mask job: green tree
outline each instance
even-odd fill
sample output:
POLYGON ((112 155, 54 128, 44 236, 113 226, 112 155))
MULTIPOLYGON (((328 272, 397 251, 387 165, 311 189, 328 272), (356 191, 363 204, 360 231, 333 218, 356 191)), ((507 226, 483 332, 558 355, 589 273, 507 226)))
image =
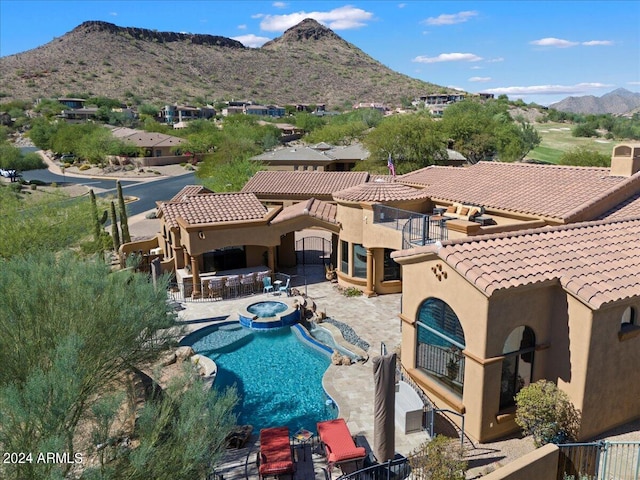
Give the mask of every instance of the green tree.
POLYGON ((563 154, 557 162, 561 165, 589 166, 596 167, 610 167, 611 161, 610 157, 597 151, 584 146, 579 146, 563 154))
POLYGON ((533 435, 534 444, 538 447, 551 442, 560 443, 577 440, 580 422, 580 412, 574 407, 566 393, 562 391, 552 382, 545 380, 540 380, 521 389, 516 396, 516 422, 523 430, 526 435, 533 435))
POLYGON ((457 439, 456 441, 441 435, 437 435, 436 437, 422 444, 410 454, 409 459, 412 470, 419 478, 426 478, 432 480, 464 480, 467 468, 467 463, 464 459, 464 452, 457 439))
MULTIPOLYGON (((154 359, 171 344, 173 337, 168 328, 172 326, 174 318, 167 309, 165 288, 166 279, 160 280, 160 288, 156 289, 146 275, 127 272, 110 274, 108 265, 99 260, 83 261, 73 254, 40 253, 33 255, 18 256, 4 262, 0 274, 0 327, 3 333, 0 337, 0 407, 0 443, 6 451, 26 452, 53 451, 78 452, 78 425, 93 403, 102 395, 113 390, 124 373, 134 366, 141 366, 154 359), (25 284, 29 289, 29 295, 24 294, 25 284)), ((60 468, 64 471, 69 466, 28 465, 0 471, 1 478, 43 478, 60 468)))
POLYGON ((262 164, 247 158, 234 161, 222 163, 214 166, 211 162, 207 162, 197 170, 196 175, 201 181, 204 186, 215 192, 239 192, 249 179, 257 172, 263 168, 262 164))
POLYGON ((363 143, 370 152, 370 157, 360 167, 371 171, 386 172, 387 159, 390 155, 395 163, 396 173, 401 174, 443 161, 447 158, 446 145, 446 138, 442 133, 439 122, 434 121, 428 114, 417 113, 419 114, 401 115, 384 118, 376 128, 363 137, 363 143))
POLYGON ((121 244, 118 226, 118 221, 116 213, 115 203, 112 200, 110 203, 110 212, 111 232, 113 247, 114 251, 117 252, 121 244))

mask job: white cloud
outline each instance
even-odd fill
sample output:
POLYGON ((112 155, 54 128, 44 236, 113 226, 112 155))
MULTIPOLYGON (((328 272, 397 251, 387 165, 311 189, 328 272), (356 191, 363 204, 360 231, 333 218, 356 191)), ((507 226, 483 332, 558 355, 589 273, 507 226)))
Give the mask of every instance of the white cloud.
POLYGON ((442 14, 437 17, 430 17, 422 22, 430 25, 440 26, 443 25, 450 25, 454 24, 463 23, 478 15, 478 11, 464 11, 454 14, 442 14))
POLYGON ((479 70, 484 68, 478 65, 473 65, 469 68, 473 70, 479 70))
POLYGON ((257 48, 261 46, 268 41, 271 40, 270 38, 257 36, 253 34, 244 35, 233 37, 231 38, 240 42, 247 47, 252 48, 257 48))
POLYGON ((490 77, 481 77, 476 76, 468 78, 468 81, 473 82, 487 82, 492 80, 492 78, 490 77))
POLYGON ((109 12, 109 15, 112 16, 118 16, 118 13, 116 12, 109 12))
POLYGON ((495 58, 494 58, 487 60, 487 63, 494 63, 503 62, 504 60, 504 58, 502 57, 497 57, 495 58))
POLYGON ((587 46, 610 46, 614 44, 612 41, 608 40, 592 40, 590 41, 582 42, 582 45, 587 46))
POLYGON ((435 57, 417 56, 411 61, 419 63, 437 63, 442 62, 461 61, 465 61, 474 62, 482 60, 483 58, 474 54, 468 53, 443 53, 435 57))
POLYGON ((240 30, 245 30, 247 29, 247 25, 245 24, 241 24, 236 27, 240 30))
POLYGON ((447 88, 452 89, 463 92, 466 90, 462 88, 454 85, 448 85, 447 88))
POLYGON ((405 3, 401 3, 397 5, 399 9, 400 7, 401 9, 406 7, 407 4, 405 3))
POLYGON ((276 8, 284 8, 288 5, 284 2, 278 1, 275 2, 271 5, 276 8))
POLYGON ((367 21, 371 20, 373 13, 348 5, 324 12, 316 11, 308 12, 302 11, 285 15, 261 15, 262 20, 260 26, 263 31, 283 31, 299 23, 306 18, 312 18, 321 23, 334 30, 342 30, 358 28, 365 26, 367 21))
POLYGON ((261 13, 257 13, 259 14, 255 14, 251 15, 252 20, 253 19, 256 19, 263 18, 265 15, 261 13))
POLYGON ((547 46, 552 47, 563 48, 572 47, 577 45, 580 43, 552 37, 543 38, 538 40, 531 41, 530 44, 540 46, 547 46))
POLYGON ((629 85, 640 85, 640 81, 631 81, 626 83, 629 85))
POLYGON ((615 85, 606 84, 595 82, 590 83, 586 82, 573 85, 543 85, 521 86, 500 87, 486 90, 487 93, 514 95, 550 95, 561 94, 565 95, 584 94, 594 89, 609 88, 615 85))

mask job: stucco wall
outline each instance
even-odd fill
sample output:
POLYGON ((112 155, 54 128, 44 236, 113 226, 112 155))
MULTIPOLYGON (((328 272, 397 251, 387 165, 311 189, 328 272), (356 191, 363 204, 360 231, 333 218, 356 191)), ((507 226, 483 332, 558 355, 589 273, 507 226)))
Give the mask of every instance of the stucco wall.
POLYGON ((589 347, 590 351, 586 372, 584 401, 581 407, 583 419, 581 427, 581 438, 588 438, 640 416, 640 335, 624 339, 619 338, 621 316, 629 304, 624 304, 594 312, 592 331, 589 347))
POLYGON ((557 445, 552 444, 548 444, 527 454, 503 467, 496 470, 483 477, 483 480, 555 480, 557 476, 557 472, 559 456, 559 449, 557 445))

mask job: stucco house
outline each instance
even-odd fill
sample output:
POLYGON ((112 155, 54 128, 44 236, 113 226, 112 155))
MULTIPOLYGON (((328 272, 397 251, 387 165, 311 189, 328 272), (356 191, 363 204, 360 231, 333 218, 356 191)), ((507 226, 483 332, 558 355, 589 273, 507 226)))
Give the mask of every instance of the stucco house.
POLYGON ((189 187, 158 207, 161 231, 154 240, 123 245, 121 253, 156 248, 162 251, 163 267, 191 283, 190 295, 202 295, 201 274, 230 268, 265 267, 273 271, 296 265, 295 232, 307 228, 323 229, 331 235, 331 258, 341 286, 359 288, 367 295, 402 292, 402 366, 437 405, 465 415, 465 432, 480 442, 495 439, 517 430, 514 420, 513 395, 526 384, 545 377, 557 383, 583 413, 580 437, 586 438, 640 416, 640 329, 636 315, 640 304, 640 269, 640 144, 624 144, 614 147, 611 168, 599 168, 483 162, 465 168, 432 166, 397 177, 371 175, 366 172, 292 171, 260 171, 238 193, 217 194, 197 186, 189 187))

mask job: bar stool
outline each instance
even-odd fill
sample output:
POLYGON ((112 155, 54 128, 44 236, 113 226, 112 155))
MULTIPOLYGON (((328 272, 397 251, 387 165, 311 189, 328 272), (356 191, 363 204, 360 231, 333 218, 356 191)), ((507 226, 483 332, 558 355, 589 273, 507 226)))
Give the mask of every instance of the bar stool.
POLYGON ((253 293, 256 273, 250 273, 252 274, 243 275, 240 281, 242 289, 242 294, 248 295, 253 293))
POLYGON ((228 297, 231 297, 233 293, 233 297, 237 297, 239 293, 240 287, 240 275, 231 275, 226 278, 226 292, 228 297))
POLYGON ((213 278, 208 281, 209 293, 209 298, 222 300, 223 298, 224 282, 222 278, 213 278))
POLYGON ((270 272, 268 271, 260 271, 262 272, 257 272, 255 279, 254 286, 254 292, 258 293, 258 292, 262 291, 263 287, 263 279, 267 276, 268 276, 270 272))

